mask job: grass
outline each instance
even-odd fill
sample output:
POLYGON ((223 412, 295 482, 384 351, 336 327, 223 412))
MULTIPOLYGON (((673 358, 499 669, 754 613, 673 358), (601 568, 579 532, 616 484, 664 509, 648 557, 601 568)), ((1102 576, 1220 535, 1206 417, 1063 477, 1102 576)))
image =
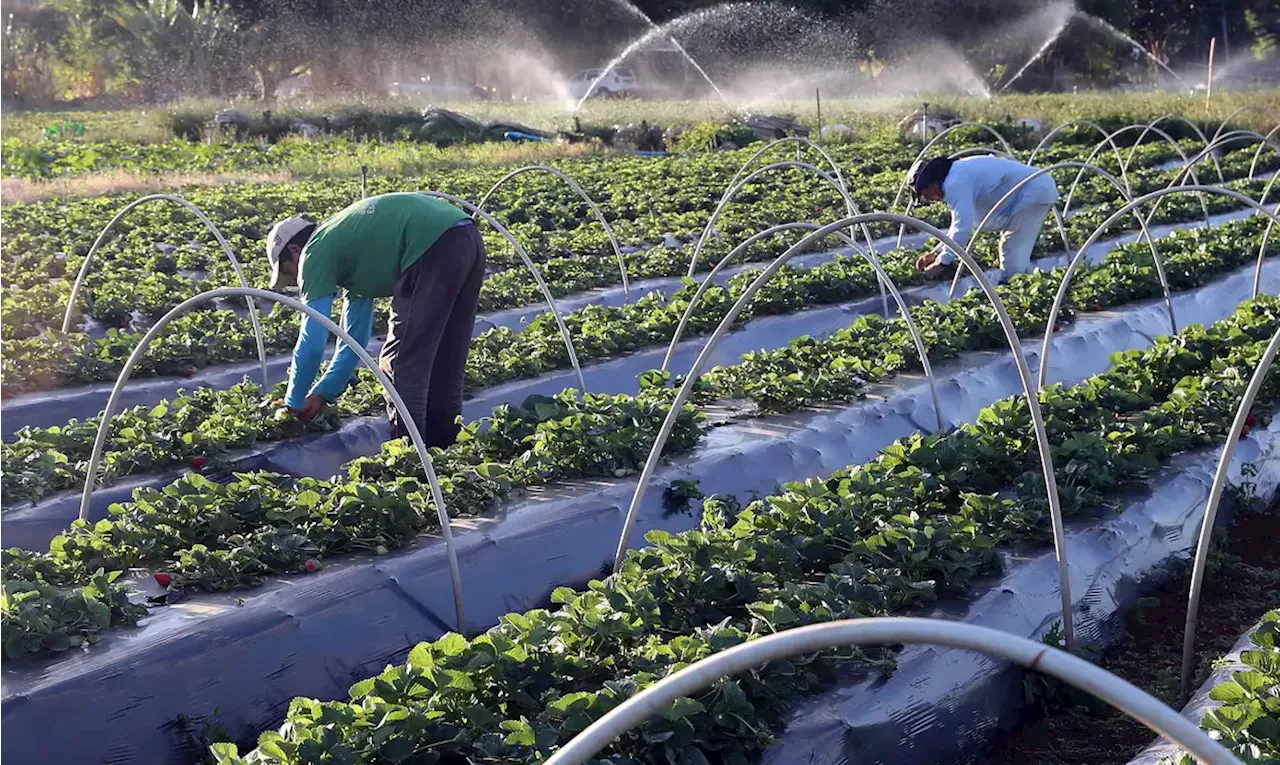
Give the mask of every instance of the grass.
POLYGON ((284 173, 242 174, 192 173, 166 175, 127 173, 120 170, 96 174, 36 181, 12 178, 0 178, 0 198, 6 204, 32 203, 53 199, 68 199, 119 193, 156 192, 193 187, 203 187, 250 183, 283 182, 290 180, 290 176, 284 173))
MULTIPOLYGON (((978 121, 996 122, 1033 116, 1052 126, 1074 119, 1107 119, 1119 116, 1131 122, 1151 120, 1167 114, 1179 114, 1215 125, 1242 106, 1255 106, 1262 110, 1240 114, 1233 122, 1266 134, 1280 119, 1280 88, 1217 94, 1207 110, 1203 94, 1162 91, 1140 92, 1101 91, 1067 94, 1011 94, 987 99, 934 94, 917 98, 881 97, 850 99, 823 99, 822 108, 823 123, 844 122, 866 137, 894 130, 899 119, 919 108, 920 100, 929 100, 931 110, 944 109, 978 121)), ((48 126, 65 121, 83 122, 86 140, 125 139, 144 143, 172 138, 171 121, 204 122, 226 103, 187 100, 169 106, 117 111, 71 111, 8 112, 0 117, 0 133, 30 141, 39 140, 48 126)), ((584 125, 624 124, 644 120, 666 126, 723 120, 751 112, 771 114, 791 113, 810 126, 818 124, 815 100, 765 102, 754 104, 709 99, 701 101, 649 101, 620 99, 588 101, 578 116, 584 125)), ((276 118, 300 118, 318 122, 321 116, 392 123, 412 118, 425 106, 425 102, 393 98, 362 100, 296 98, 272 103, 240 102, 234 105, 255 118, 268 107, 276 118)), ((575 127, 571 106, 565 103, 470 102, 446 105, 483 121, 501 120, 525 123, 541 130, 563 130, 575 127)))

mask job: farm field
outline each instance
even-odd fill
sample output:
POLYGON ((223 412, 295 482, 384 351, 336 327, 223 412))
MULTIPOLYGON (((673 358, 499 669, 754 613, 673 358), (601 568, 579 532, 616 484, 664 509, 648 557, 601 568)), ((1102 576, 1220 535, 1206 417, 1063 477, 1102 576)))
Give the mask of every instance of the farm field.
MULTIPOLYGON (((442 149, 396 137, 189 143, 152 126, 130 135, 120 115, 86 115, 85 137, 39 136, 46 114, 7 117, 0 179, 45 189, 0 207, 0 467, 6 756, 67 761, 266 763, 373 762, 542 762, 622 702, 694 662, 768 635, 849 619, 930 615, 1072 649, 1178 709, 1177 662, 1186 584, 1224 444, 1230 443, 1194 681, 1219 708, 1201 723, 1240 758, 1280 757, 1274 607, 1275 560, 1255 540, 1275 525, 1280 469, 1280 372, 1269 365, 1280 343, 1280 232, 1274 229, 1280 159, 1263 90, 1244 113, 1226 98, 1212 119, 1172 97, 1099 98, 1027 97, 950 104, 966 118, 931 143, 896 127, 904 114, 833 102, 824 117, 855 125, 855 141, 755 141, 738 148, 645 156, 608 148, 442 149), (365 194, 431 190, 478 205, 489 260, 466 366, 462 433, 454 446, 430 449, 431 475, 410 441, 389 439, 381 383, 363 369, 322 417, 303 423, 284 409, 284 380, 300 325, 295 310, 225 297, 195 307, 162 328, 141 355, 95 455, 107 398, 145 334, 178 305, 216 287, 267 285, 266 232, 286 215, 330 216, 365 194), (924 148, 927 156, 1001 153, 1051 171, 1062 195, 1033 250, 1034 270, 984 291, 977 278, 931 283, 914 265, 937 241, 900 216, 946 230, 945 206, 912 207, 902 184, 924 148), (1213 660, 1243 635, 1253 640, 1238 675, 1210 678, 1213 660), (38 732, 57 720, 84 733, 52 742, 38 732), (996 118, 1002 107, 1042 119, 1039 129, 996 118), (132 178, 110 193, 93 193, 93 178, 132 178), (1158 673, 1139 658, 1163 634, 1158 673), (1233 586, 1265 593, 1235 604, 1233 586)), ((599 755, 615 763, 786 763, 857 755, 874 763, 909 745, 922 762, 1100 762, 1089 731, 1106 730, 1110 761, 1128 764, 1155 736, 1061 685, 954 650, 870 646, 827 650, 763 664, 668 705, 599 755), (929 715, 930 725, 903 726, 906 708, 929 715)), ((983 231, 967 252, 995 277, 1001 233, 983 231)), ((385 336, 388 300, 378 301, 371 353, 385 336)), ((619 120, 642 112, 643 102, 600 105, 619 120)))

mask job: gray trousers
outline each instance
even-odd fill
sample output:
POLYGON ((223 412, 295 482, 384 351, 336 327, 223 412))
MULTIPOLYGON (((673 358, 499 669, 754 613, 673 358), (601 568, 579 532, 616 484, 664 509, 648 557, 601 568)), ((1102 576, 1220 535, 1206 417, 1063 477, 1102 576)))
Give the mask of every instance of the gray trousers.
MULTIPOLYGON (((466 367, 480 291, 487 265, 483 240, 475 224, 447 229, 419 260, 399 277, 392 298, 388 334, 379 359, 381 368, 391 379, 428 446, 447 447, 455 442, 460 428, 456 421, 461 413, 466 367)), ((388 413, 392 438, 408 436, 408 430, 388 398, 388 413)))

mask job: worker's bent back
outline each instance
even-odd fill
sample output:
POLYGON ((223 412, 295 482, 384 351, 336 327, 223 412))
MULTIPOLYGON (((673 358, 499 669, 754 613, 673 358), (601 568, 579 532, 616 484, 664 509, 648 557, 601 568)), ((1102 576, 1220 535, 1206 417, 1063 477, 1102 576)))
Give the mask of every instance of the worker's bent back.
POLYGON ((445 231, 467 217, 465 213, 447 202, 422 194, 403 192, 373 196, 356 202, 319 225, 303 250, 299 289, 305 299, 333 294, 340 288, 360 297, 389 297, 394 293, 396 282, 440 237, 445 231))

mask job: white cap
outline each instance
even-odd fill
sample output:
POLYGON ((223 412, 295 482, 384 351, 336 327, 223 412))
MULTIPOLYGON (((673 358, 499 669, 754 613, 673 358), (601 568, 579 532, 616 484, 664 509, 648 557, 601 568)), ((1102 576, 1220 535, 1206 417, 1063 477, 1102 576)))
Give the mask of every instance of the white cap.
POLYGON ((270 289, 279 290, 288 285, 282 283, 280 268, 280 259, 288 243, 300 232, 314 224, 311 220, 298 216, 282 220, 274 225, 268 235, 266 243, 268 260, 272 269, 270 289))

